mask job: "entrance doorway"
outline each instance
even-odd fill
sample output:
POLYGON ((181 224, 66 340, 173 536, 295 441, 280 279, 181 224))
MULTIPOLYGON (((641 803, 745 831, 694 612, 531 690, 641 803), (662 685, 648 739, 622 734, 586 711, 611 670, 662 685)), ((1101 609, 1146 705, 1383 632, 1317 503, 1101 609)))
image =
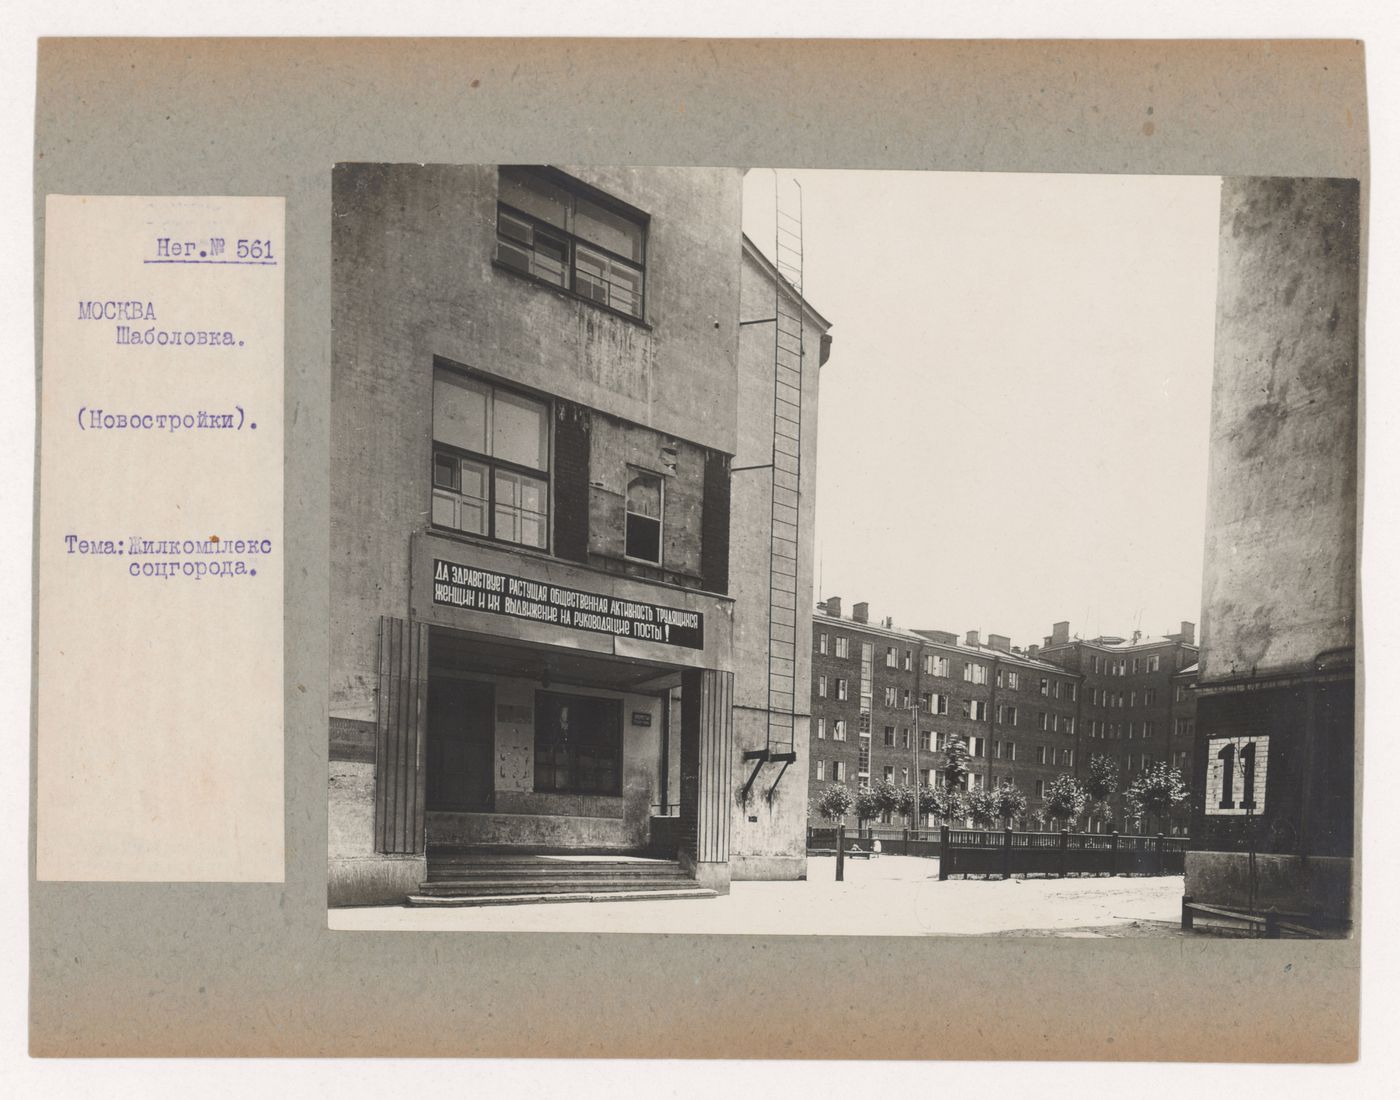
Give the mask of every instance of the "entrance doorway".
POLYGON ((427 714, 427 810, 432 811, 459 811, 488 812, 493 808, 494 690, 492 685, 484 682, 435 677, 429 683, 427 714))

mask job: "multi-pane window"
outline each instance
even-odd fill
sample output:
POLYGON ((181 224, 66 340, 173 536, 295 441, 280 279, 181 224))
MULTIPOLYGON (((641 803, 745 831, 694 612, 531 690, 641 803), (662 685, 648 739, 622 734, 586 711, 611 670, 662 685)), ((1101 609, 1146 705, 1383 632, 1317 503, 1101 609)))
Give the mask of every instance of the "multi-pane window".
POLYGON ((627 557, 657 564, 661 563, 662 533, 662 520, 664 501, 664 483, 661 475, 629 466, 625 507, 625 553, 627 557))
POLYGON ((935 731, 925 730, 920 732, 920 748, 925 751, 932 751, 934 742, 935 731))
POLYGON ((818 739, 826 739, 826 719, 820 716, 817 720, 817 735, 818 739))
POLYGON ((1036 746, 1036 763, 1042 765, 1047 764, 1047 748, 1044 746, 1036 746))
POLYGON ((948 694, 932 693, 924 693, 924 709, 932 714, 947 715, 948 711, 949 698, 948 694))
POLYGON ((836 699, 843 701, 848 699, 848 691, 847 680, 844 678, 837 678, 836 683, 836 699))
POLYGON ((912 651, 905 649, 903 655, 903 663, 902 667, 906 671, 912 670, 912 651))
POLYGON ((946 678, 950 675, 950 665, 949 658, 944 656, 926 655, 925 660, 925 673, 946 678))
POLYGON ((897 705, 897 689, 892 686, 887 686, 884 690, 884 700, 885 706, 893 708, 897 705))
POLYGON ((890 725, 885 725, 883 733, 883 742, 886 747, 893 747, 895 744, 895 727, 890 725))
POLYGON ((847 658, 849 655, 849 639, 844 636, 836 636, 835 641, 835 656, 838 658, 847 658))
POLYGON ((1019 690, 1020 675, 1018 671, 1012 670, 1008 670, 1006 675, 1007 687, 1012 690, 1019 690))
POLYGON ((818 634, 818 648, 820 654, 825 655, 828 653, 828 636, 824 631, 818 634))
POLYGON ((896 648, 892 647, 887 647, 885 653, 885 666, 892 669, 897 667, 897 660, 898 656, 896 648))
POLYGON ((818 696, 823 698, 827 696, 827 677, 824 675, 818 675, 818 696))
POLYGON ((634 318, 643 317, 647 220, 645 215, 606 198, 564 175, 533 168, 501 167, 499 177, 496 261, 507 268, 634 318))
POLYGON ((846 733, 846 723, 844 719, 836 719, 833 724, 833 732, 832 739, 843 741, 847 740, 846 733))
POLYGON ((986 684, 988 680, 988 669, 986 665, 976 662, 966 662, 963 667, 963 680, 977 684, 986 684))
POLYGON ((1049 696, 1049 682, 1048 678, 1041 678, 1039 682, 1039 691, 1042 696, 1049 696))
POLYGON ((987 714, 987 702, 980 700, 970 700, 968 707, 968 712, 967 716, 972 720, 977 721, 985 721, 987 714))
POLYGON ((845 782, 846 778, 846 765, 844 761, 833 761, 833 779, 838 782, 845 782))
POLYGON ((859 740, 858 759, 858 775, 862 778, 868 778, 870 767, 870 742, 868 738, 863 738, 859 740))
POLYGON ((824 781, 826 777, 826 761, 819 759, 816 762, 816 779, 819 781, 824 781))
POLYGON ((434 373, 433 426, 432 522, 436 526, 539 549, 548 548, 549 520, 549 404, 442 367, 440 367, 434 373))

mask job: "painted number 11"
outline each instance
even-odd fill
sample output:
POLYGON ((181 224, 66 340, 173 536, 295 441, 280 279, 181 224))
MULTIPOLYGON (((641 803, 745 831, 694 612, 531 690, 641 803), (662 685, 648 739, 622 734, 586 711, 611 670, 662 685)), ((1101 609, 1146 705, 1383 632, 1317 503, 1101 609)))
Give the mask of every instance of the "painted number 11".
POLYGON ((1223 769, 1219 810, 1237 809, 1234 799, 1234 775, 1237 758, 1243 776, 1242 795, 1238 808, 1248 810, 1255 809, 1255 777, 1256 743, 1252 741, 1238 750, 1233 743, 1224 745, 1216 755, 1222 762, 1223 769))

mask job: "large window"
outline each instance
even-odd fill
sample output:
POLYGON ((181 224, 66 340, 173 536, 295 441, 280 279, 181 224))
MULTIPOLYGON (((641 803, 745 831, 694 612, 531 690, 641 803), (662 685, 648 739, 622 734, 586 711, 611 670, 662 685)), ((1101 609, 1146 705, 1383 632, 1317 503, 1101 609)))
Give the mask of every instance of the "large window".
POLYGON ((496 259, 501 265, 636 319, 643 316, 646 232, 646 216, 596 192, 562 174, 535 168, 505 167, 500 168, 496 259))
POLYGON ((436 526, 540 549, 548 548, 549 470, 549 407, 546 403, 441 367, 434 374, 433 417, 433 487, 432 522, 436 526))
POLYGON ((627 557, 660 564, 661 558, 664 485, 662 476, 629 466, 625 508, 626 512, 625 553, 627 557))
POLYGON ((617 795, 621 793, 622 726, 620 700, 537 692, 536 703, 534 788, 536 792, 617 795))

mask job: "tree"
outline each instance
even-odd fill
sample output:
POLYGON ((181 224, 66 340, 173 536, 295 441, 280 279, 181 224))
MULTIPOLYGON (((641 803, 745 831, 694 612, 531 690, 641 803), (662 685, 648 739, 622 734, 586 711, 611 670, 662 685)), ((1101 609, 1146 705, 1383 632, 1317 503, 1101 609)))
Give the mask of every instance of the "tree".
POLYGON ((904 817, 911 817, 915 812, 914 798, 916 790, 918 794, 918 813, 920 819, 915 822, 915 828, 922 828, 922 815, 934 812, 934 795, 932 789, 921 784, 917 786, 907 785, 898 788, 898 797, 897 812, 904 817))
POLYGON ((892 814, 898 811, 900 804, 900 788, 889 780, 881 779, 874 782, 870 788, 874 797, 876 815, 882 817, 886 814, 892 814))
POLYGON ((845 816, 851 812, 854 800, 849 789, 844 784, 832 783, 825 787, 815 801, 815 808, 822 817, 834 824, 839 824, 845 816))
POLYGON ((1135 824, 1146 829, 1155 817, 1159 828, 1165 828, 1173 809, 1181 805, 1187 797, 1187 789, 1179 771, 1165 763, 1159 763, 1149 768, 1137 776, 1124 793, 1124 800, 1127 811, 1135 824))
POLYGON ((1095 754, 1090 758, 1085 790, 1090 804, 1089 809, 1091 817, 1096 820, 1111 822, 1114 816, 1109 804, 1112 796, 1118 789, 1119 773, 1117 762, 1109 756, 1095 754))
POLYGON ((946 787, 939 787, 932 791, 929 798, 929 809, 938 818, 946 824, 951 825, 966 818, 969 813, 966 795, 960 790, 946 787))
POLYGON ((1066 827, 1083 813, 1087 802, 1087 795, 1083 786, 1069 774, 1062 773, 1054 778, 1046 788, 1044 794, 1043 810, 1053 823, 1058 822, 1066 827))
POLYGON ((864 823, 877 817, 881 811, 877 797, 872 787, 868 786, 859 786, 854 796, 853 811, 857 818, 858 828, 862 828, 864 823))
POLYGON ((1005 826, 1009 827, 1013 820, 1020 817, 1026 812, 1028 801, 1026 796, 1014 783, 1003 780, 992 793, 997 805, 997 816, 1005 826))
POLYGON ((969 771, 970 754, 967 746, 960 736, 954 734, 949 736, 944 746, 944 762, 939 770, 944 777, 946 787, 951 790, 960 790, 964 788, 969 771))
POLYGON ((991 829, 996 826, 999 816, 999 802, 994 791, 987 788, 983 788, 972 792, 967 799, 968 812, 975 826, 984 829, 991 829))
POLYGON ((1104 801, 1090 801, 1087 811, 1087 815, 1091 821, 1096 821, 1102 823, 1105 829, 1111 831, 1115 817, 1111 803, 1105 799, 1104 801))

